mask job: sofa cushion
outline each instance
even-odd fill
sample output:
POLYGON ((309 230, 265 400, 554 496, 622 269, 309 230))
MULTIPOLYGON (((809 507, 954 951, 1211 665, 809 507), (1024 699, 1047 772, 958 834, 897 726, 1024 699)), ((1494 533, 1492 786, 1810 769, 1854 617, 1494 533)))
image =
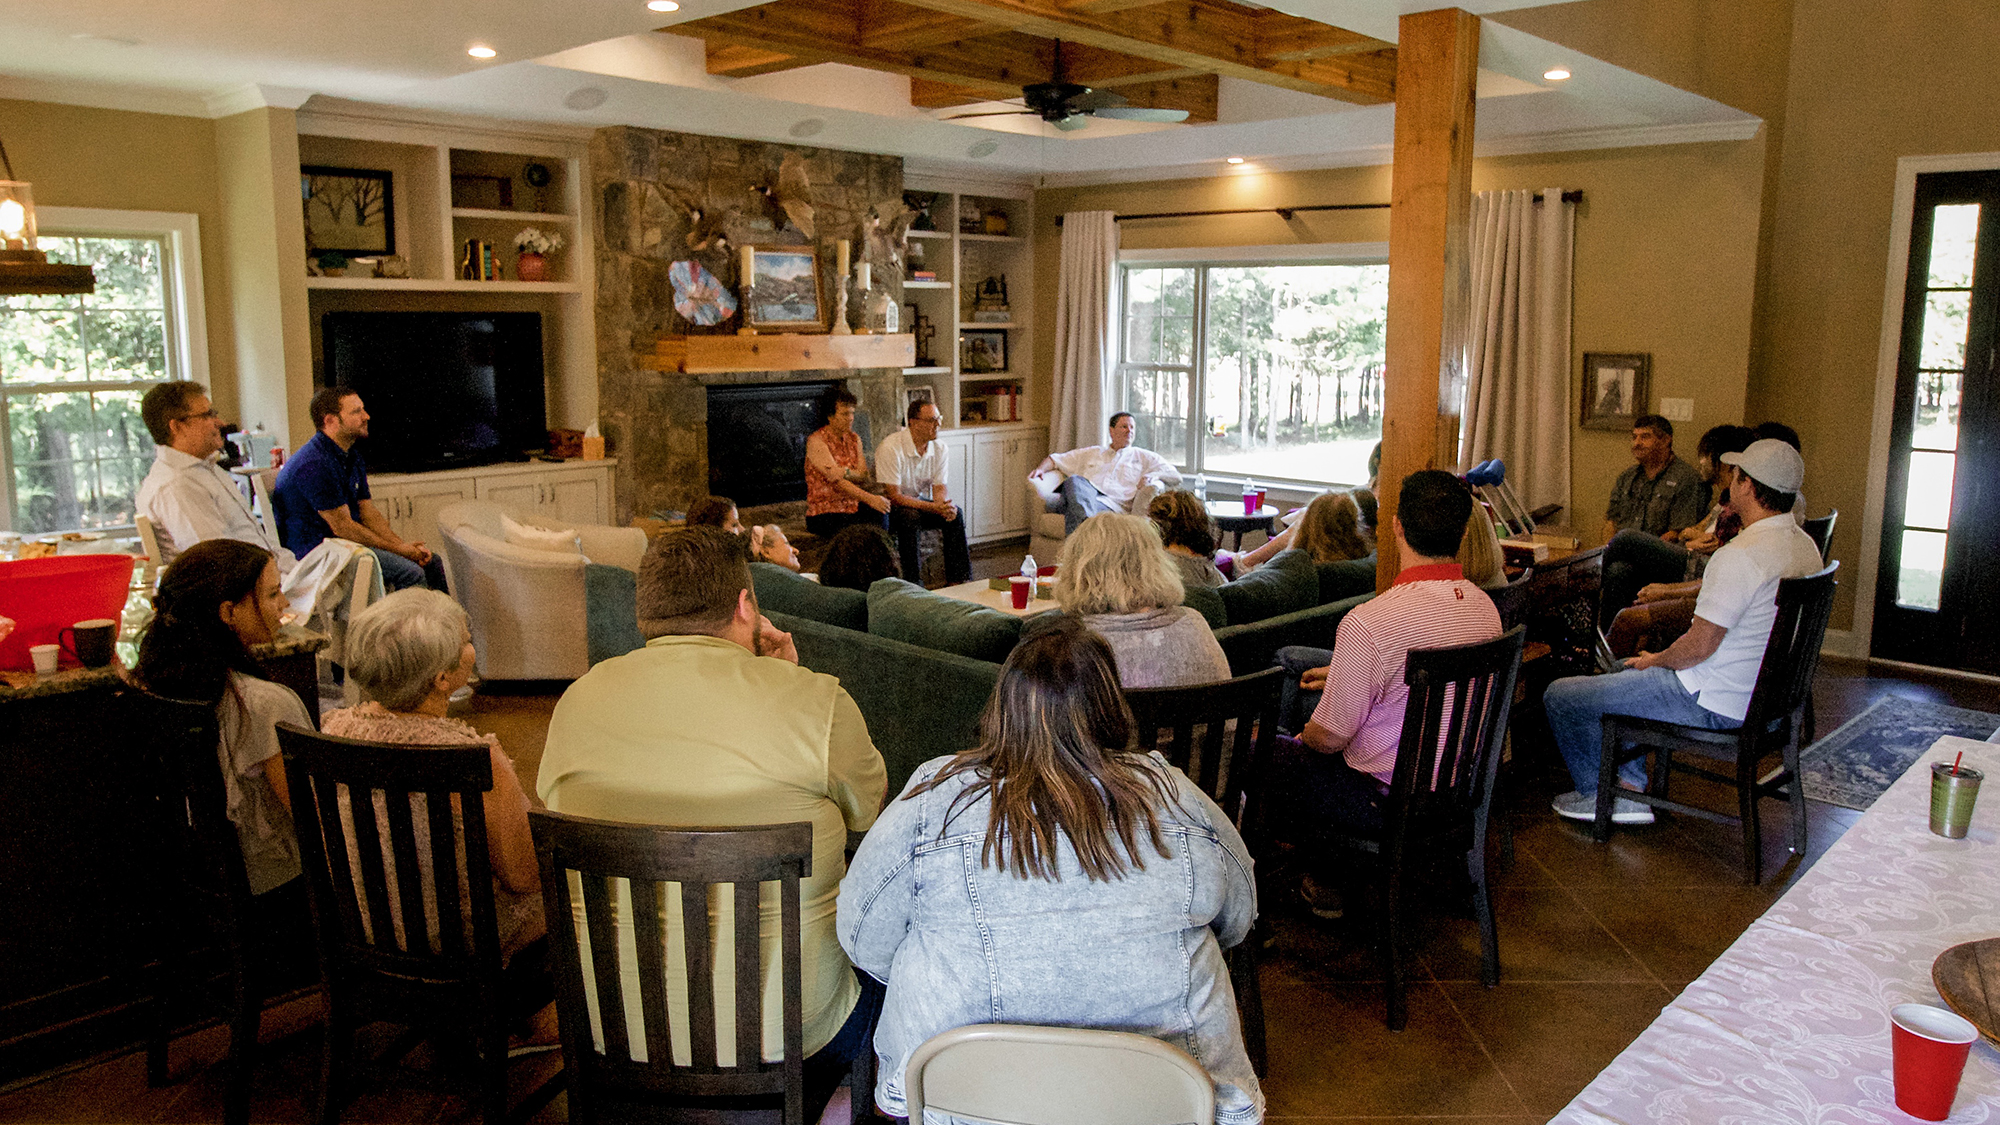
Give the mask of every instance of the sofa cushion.
POLYGON ((876 581, 867 592, 867 633, 923 647, 984 661, 1003 662, 1021 637, 1021 619, 1005 612, 936 594, 902 579, 886 578, 876 581))
POLYGON ((573 529, 551 529, 519 522, 502 512, 501 519, 504 542, 532 549, 578 555, 582 554, 577 532, 573 529))
POLYGON ((1317 564, 1319 583, 1318 604, 1325 604, 1376 590, 1377 558, 1373 552, 1359 559, 1317 564))
POLYGON ((1211 629, 1222 628, 1227 624, 1227 615, 1224 603, 1217 587, 1187 586, 1182 604, 1201 614, 1211 629))
POLYGON ((867 631, 869 614, 868 596, 861 591, 824 586, 784 567, 761 561, 749 563, 754 588, 761 608, 767 612, 777 612, 818 621, 863 632, 867 631))
POLYGON ((1241 625, 1311 607, 1320 604, 1319 574, 1309 555, 1297 548, 1283 550, 1252 572, 1218 588, 1229 625, 1241 625))

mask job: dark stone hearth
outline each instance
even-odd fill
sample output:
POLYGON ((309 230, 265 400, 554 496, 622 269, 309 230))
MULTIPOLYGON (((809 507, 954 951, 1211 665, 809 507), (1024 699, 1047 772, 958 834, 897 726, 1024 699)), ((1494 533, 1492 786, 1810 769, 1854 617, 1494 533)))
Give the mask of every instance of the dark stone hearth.
POLYGON ((625 127, 600 129, 593 137, 591 163, 596 179, 589 196, 598 210, 596 255, 599 418, 609 451, 618 458, 616 520, 682 509, 709 490, 708 385, 844 380, 880 434, 900 426, 902 378, 899 370, 766 372, 693 376, 639 370, 635 357, 666 335, 734 332, 738 317, 708 328, 693 325, 676 314, 667 269, 675 260, 694 259, 734 291, 738 283, 736 245, 806 245, 798 229, 772 221, 773 211, 752 188, 772 183, 787 153, 802 154, 813 189, 815 240, 822 262, 822 308, 833 309, 833 247, 841 237, 852 241, 855 261, 872 260, 875 278, 900 302, 901 268, 882 258, 881 239, 871 256, 864 229, 872 206, 901 200, 903 170, 900 158, 625 127), (719 233, 702 251, 690 248, 690 206, 702 207, 707 218, 697 235, 719 233))
POLYGON ((821 424, 819 413, 824 396, 836 384, 830 382, 794 382, 708 387, 707 416, 709 434, 708 491, 731 498, 741 507, 805 500, 806 490, 803 461, 806 438, 821 424))

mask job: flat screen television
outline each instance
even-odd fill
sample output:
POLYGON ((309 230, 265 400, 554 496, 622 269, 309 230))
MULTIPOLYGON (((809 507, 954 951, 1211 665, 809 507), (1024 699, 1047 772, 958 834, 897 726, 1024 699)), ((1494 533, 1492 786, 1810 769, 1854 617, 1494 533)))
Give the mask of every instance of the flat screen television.
POLYGON ((413 472, 517 460, 546 445, 546 405, 541 314, 526 312, 329 312, 322 319, 325 385, 348 385, 360 393, 370 415, 370 437, 362 447, 371 470, 413 472))

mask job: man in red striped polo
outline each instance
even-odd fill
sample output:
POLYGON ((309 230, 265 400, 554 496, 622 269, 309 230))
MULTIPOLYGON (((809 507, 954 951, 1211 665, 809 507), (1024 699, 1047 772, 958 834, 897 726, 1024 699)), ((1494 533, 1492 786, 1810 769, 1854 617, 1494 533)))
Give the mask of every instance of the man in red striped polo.
MULTIPOLYGON (((1403 677, 1408 651, 1492 641, 1502 632, 1497 610, 1486 592, 1465 579, 1456 558, 1474 503, 1466 483, 1446 471, 1422 470, 1403 479, 1392 526, 1402 568, 1390 589, 1354 608, 1341 621, 1328 667, 1305 672, 1300 688, 1324 691, 1299 740, 1313 752, 1290 758, 1292 776, 1286 779, 1297 827, 1307 834, 1330 830, 1365 835, 1381 829, 1383 805, 1394 770, 1408 696, 1403 677)), ((1339 917, 1338 901, 1324 881, 1307 878, 1305 891, 1316 915, 1339 917)))

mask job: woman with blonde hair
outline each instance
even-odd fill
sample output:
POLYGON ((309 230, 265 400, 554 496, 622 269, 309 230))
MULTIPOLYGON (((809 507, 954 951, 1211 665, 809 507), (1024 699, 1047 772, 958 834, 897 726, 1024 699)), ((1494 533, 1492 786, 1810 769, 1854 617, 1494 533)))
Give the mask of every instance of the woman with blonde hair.
POLYGON ((1013 649, 981 718, 979 746, 919 766, 901 798, 889 803, 860 846, 841 883, 837 909, 838 937, 856 967, 889 985, 874 1043, 880 1059, 875 1104, 891 1116, 908 1114, 902 1078, 913 1050, 939 1032, 1004 1016, 1009 1022, 1112 1029, 1150 1035, 1193 1054, 1215 1082, 1215 1120, 1224 1125, 1256 1125, 1264 1099, 1249 1061, 1222 950, 1245 939, 1256 911, 1251 861, 1233 824, 1203 792, 1157 755, 1133 751, 1134 723, 1104 639, 1067 617, 1013 649))
POLYGON ((1343 491, 1326 493, 1314 499, 1297 525, 1294 545, 1306 551, 1315 564, 1346 561, 1362 558, 1373 552, 1362 533, 1362 517, 1359 506, 1351 493, 1343 491))
POLYGON ((1187 587, 1220 587, 1228 581, 1214 564, 1218 536, 1217 525, 1198 496, 1186 490, 1171 490, 1160 494, 1151 501, 1147 514, 1157 529, 1171 561, 1187 587))
POLYGON ((1078 617, 1107 641, 1116 657, 1121 683, 1127 688, 1149 688, 1218 682, 1231 677, 1227 659, 1202 615, 1182 604, 1186 592, 1153 524, 1143 517, 1106 512, 1086 520, 1064 541, 1054 596, 1065 612, 1078 617))
POLYGON ((1482 502, 1474 502, 1458 555, 1458 560, 1466 580, 1484 589, 1497 589, 1507 584, 1504 553, 1493 520, 1493 514, 1482 502))

